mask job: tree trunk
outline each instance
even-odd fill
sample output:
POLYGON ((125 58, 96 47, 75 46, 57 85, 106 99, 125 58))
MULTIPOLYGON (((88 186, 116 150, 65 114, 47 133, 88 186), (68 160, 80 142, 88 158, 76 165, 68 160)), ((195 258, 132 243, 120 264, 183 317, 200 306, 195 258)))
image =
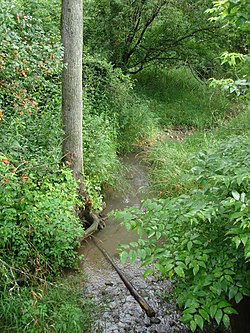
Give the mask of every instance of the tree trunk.
POLYGON ((75 179, 80 181, 81 185, 83 182, 83 163, 82 140, 82 109, 83 105, 82 98, 82 61, 83 39, 83 15, 82 0, 62 0, 61 31, 64 50, 64 65, 62 79, 62 118, 64 134, 63 149, 63 160, 72 168, 75 179))
POLYGON ((82 0, 62 0, 61 31, 62 39, 64 50, 64 63, 62 79, 62 118, 64 134, 63 149, 63 161, 70 166, 73 172, 74 177, 79 183, 79 192, 85 202, 85 207, 76 207, 79 218, 87 220, 91 225, 93 222, 98 226, 103 227, 104 223, 92 211, 92 203, 84 188, 83 179, 83 160, 82 137, 82 110, 83 106, 82 95, 82 63, 83 41, 83 11, 82 0))

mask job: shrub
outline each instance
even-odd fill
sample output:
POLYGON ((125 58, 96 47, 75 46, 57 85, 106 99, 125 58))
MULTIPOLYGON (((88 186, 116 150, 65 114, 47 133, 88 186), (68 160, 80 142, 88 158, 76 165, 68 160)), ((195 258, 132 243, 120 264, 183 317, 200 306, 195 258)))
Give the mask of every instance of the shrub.
MULTIPOLYGON (((141 209, 132 208, 118 214, 118 218, 123 216, 124 222, 128 229, 137 229, 140 239, 124 249, 132 247, 129 252, 122 252, 121 256, 122 260, 141 258, 144 264, 152 264, 162 277, 168 277, 173 281, 178 303, 182 310, 182 320, 189 323, 193 333, 198 325, 202 329, 205 321, 215 320, 218 324, 222 323, 229 327, 229 315, 236 313, 231 304, 233 300, 238 303, 246 296, 250 295, 249 275, 250 243, 250 222, 249 218, 250 190, 250 147, 248 138, 240 137, 219 144, 217 148, 208 152, 202 150, 196 158, 196 165, 188 175, 190 180, 195 179, 198 188, 188 195, 158 200, 148 200, 144 202, 141 209)), ((152 268, 147 268, 145 275, 152 274, 152 268)))
POLYGON ((1 51, 0 56, 0 107, 1 111, 0 124, 1 148, 7 154, 11 154, 12 160, 14 159, 19 162, 24 159, 29 160, 34 159, 49 163, 54 162, 61 155, 61 148, 60 146, 62 135, 60 116, 61 93, 60 84, 60 76, 62 65, 62 48, 60 44, 53 41, 43 30, 38 19, 17 12, 13 2, 4 1, 0 8, 0 31, 1 35, 0 44, 1 51))
MULTIPOLYGON (((70 171, 66 169, 58 170, 54 173, 51 171, 40 171, 36 173, 28 168, 28 170, 21 166, 15 167, 7 157, 0 154, 0 232, 1 238, 0 243, 1 259, 9 265, 14 267, 15 276, 23 275, 18 271, 30 272, 32 276, 57 275, 63 267, 75 267, 77 256, 75 249, 79 244, 77 240, 83 232, 80 222, 74 214, 74 208, 77 202, 76 185, 70 171)), ((6 285, 6 275, 1 273, 1 282, 6 285)))

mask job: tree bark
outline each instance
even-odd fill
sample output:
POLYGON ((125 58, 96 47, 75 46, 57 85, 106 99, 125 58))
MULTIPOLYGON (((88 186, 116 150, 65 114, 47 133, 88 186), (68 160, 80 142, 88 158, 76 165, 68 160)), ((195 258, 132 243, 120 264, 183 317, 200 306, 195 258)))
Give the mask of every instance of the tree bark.
POLYGON ((83 15, 82 0, 62 0, 61 31, 64 53, 62 83, 62 120, 64 133, 63 150, 63 160, 72 168, 75 179, 80 181, 81 185, 83 182, 83 161, 82 138, 82 110, 83 106, 82 97, 82 61, 83 39, 83 15))

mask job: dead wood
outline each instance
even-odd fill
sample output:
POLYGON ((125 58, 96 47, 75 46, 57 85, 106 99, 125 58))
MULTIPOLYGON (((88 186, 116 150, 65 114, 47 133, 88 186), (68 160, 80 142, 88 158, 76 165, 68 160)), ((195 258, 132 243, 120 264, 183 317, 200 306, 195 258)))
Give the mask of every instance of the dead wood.
POLYGON ((128 280, 124 274, 114 262, 104 248, 102 248, 92 237, 92 239, 94 243, 108 261, 116 271, 125 285, 129 291, 130 293, 139 304, 141 307, 146 313, 148 317, 155 317, 155 311, 149 305, 146 301, 146 300, 142 298, 142 297, 137 291, 130 281, 128 280))

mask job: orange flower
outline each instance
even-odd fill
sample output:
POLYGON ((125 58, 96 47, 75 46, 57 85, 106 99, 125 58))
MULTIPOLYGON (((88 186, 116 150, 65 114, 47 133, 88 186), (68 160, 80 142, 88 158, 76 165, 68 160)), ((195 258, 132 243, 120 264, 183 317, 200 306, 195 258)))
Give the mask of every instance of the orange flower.
POLYGON ((37 107, 38 106, 38 102, 32 101, 32 106, 37 107))
POLYGON ((4 158, 3 157, 2 162, 7 165, 11 163, 10 162, 8 159, 4 158))

